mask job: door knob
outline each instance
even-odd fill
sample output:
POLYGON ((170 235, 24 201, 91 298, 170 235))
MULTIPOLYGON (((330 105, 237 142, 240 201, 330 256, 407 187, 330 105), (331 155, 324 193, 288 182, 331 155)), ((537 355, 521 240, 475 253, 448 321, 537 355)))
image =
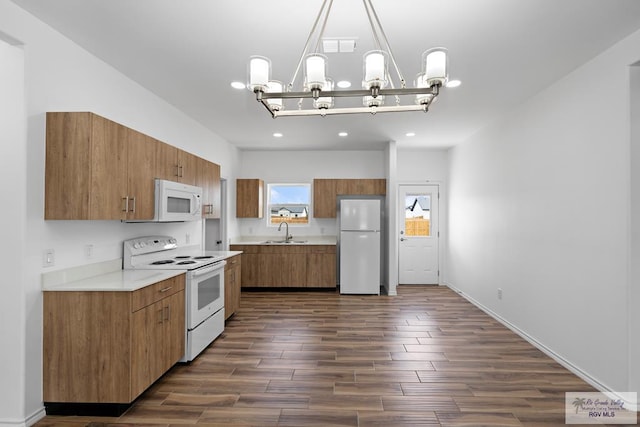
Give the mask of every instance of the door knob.
POLYGON ((400 237, 400 241, 405 241, 406 239, 402 237, 401 239, 400 237))

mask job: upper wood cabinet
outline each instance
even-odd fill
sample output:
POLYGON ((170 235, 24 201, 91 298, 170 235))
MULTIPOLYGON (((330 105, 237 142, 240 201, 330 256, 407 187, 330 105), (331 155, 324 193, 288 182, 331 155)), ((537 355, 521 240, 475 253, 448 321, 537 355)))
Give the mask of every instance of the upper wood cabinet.
POLYGON ((263 218, 263 202, 264 184, 262 180, 258 179, 237 179, 236 184, 236 217, 241 218, 263 218))
POLYGON ((197 158, 197 168, 196 185, 203 188, 202 209, 202 213, 203 217, 208 219, 221 217, 221 203, 220 180, 220 166, 201 158, 197 158))
POLYGON ((313 215, 317 218, 336 218, 337 196, 342 195, 386 195, 386 179, 314 179, 313 184, 313 215))
POLYGON ((152 142, 143 135, 109 120, 88 112, 70 113, 47 113, 45 181, 45 219, 89 219, 98 220, 121 219, 152 219, 154 211, 154 193, 155 157, 152 142))
POLYGON ((197 185, 199 157, 170 145, 163 142, 158 141, 156 150, 157 171, 158 169, 157 178, 184 183, 190 185, 197 185))
POLYGON ((46 126, 45 205, 45 220, 152 220, 155 213, 155 177, 203 187, 203 218, 220 218, 220 167, 199 157, 92 113, 88 112, 47 112, 46 126))

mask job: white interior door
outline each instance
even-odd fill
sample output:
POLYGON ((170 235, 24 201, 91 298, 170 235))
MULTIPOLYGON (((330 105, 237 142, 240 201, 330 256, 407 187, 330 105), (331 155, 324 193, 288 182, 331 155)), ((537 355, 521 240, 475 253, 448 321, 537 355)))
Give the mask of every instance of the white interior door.
POLYGON ((399 284, 439 284, 439 246, 438 211, 439 187, 436 185, 401 185, 399 193, 399 228, 398 232, 399 240, 399 284))

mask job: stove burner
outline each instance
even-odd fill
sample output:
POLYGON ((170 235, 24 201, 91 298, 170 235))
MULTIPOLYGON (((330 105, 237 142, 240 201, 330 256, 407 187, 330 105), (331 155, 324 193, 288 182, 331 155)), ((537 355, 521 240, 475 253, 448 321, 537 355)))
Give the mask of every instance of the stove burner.
POLYGON ((180 265, 193 264, 198 263, 195 261, 190 260, 186 261, 182 261, 177 263, 176 265, 180 265))
POLYGON ((171 264, 175 262, 174 260, 160 260, 158 261, 152 262, 151 265, 156 265, 171 264))
POLYGON ((188 259, 192 257, 190 256, 187 255, 183 256, 176 256, 175 259, 188 259))
POLYGON ((197 256, 195 257, 192 258, 199 260, 200 259, 210 259, 215 257, 212 256, 197 256))

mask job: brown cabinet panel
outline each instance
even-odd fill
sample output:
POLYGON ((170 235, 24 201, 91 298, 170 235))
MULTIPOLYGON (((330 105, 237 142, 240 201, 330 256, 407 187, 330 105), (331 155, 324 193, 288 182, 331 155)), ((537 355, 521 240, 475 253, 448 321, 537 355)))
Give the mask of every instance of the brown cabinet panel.
MULTIPOLYGON (((180 359, 184 353, 185 309, 184 290, 184 275, 158 283, 164 285, 172 281, 178 291, 159 300, 145 296, 146 289, 133 292, 112 292, 90 291, 66 292, 44 291, 43 306, 43 396, 44 402, 91 403, 130 403, 180 359), (155 301, 143 306, 139 306, 144 302, 155 301)), ((156 290, 152 289, 149 294, 154 295, 156 290)))
POLYGON ((203 218, 220 218, 221 213, 220 170, 220 166, 201 158, 198 158, 197 171, 197 175, 196 186, 203 188, 202 209, 203 218))
POLYGON ((336 278, 336 254, 335 253, 310 253, 307 257, 307 279, 306 286, 309 287, 335 288, 337 283, 336 278))
POLYGON ((314 203, 313 210, 315 218, 336 218, 337 196, 342 195, 386 195, 386 179, 314 179, 313 184, 313 197, 314 203))
POLYGON ((185 353, 185 313, 185 294, 183 290, 166 298, 162 301, 163 305, 163 335, 164 339, 162 348, 165 352, 162 356, 163 362, 163 368, 160 375, 167 371, 176 363, 180 360, 185 353))
POLYGON ((227 259, 227 263, 225 266, 225 319, 227 319, 232 315, 233 315, 240 305, 241 293, 241 255, 236 255, 227 259))
POLYGON ((45 219, 89 219, 89 199, 91 180, 91 169, 88 165, 91 157, 91 129, 92 119, 90 113, 76 113, 72 115, 64 113, 47 113, 46 118, 45 212, 45 219))
POLYGON ((43 305, 43 400, 49 402, 93 402, 102 403, 131 401, 129 375, 130 363, 130 353, 128 349, 131 341, 130 296, 125 292, 44 292, 43 305))
POLYGON ((314 200, 313 211, 314 217, 319 218, 328 218, 335 217, 336 207, 337 180, 333 179, 314 179, 313 184, 313 202, 314 200))
POLYGON ((178 149, 175 147, 160 141, 156 141, 156 178, 173 181, 178 181, 179 170, 178 161, 178 149))
POLYGON ((182 150, 178 150, 178 181, 190 185, 196 185, 198 170, 199 157, 187 152, 182 150))
POLYGON ((45 171, 45 219, 105 220, 148 219, 153 218, 154 187, 153 180, 156 170, 154 143, 143 135, 107 119, 89 112, 47 112, 46 164, 45 171))
POLYGON ((89 220, 125 219, 127 216, 125 199, 128 195, 127 188, 127 177, 128 167, 126 137, 126 129, 116 123, 92 114, 91 119, 91 155, 89 159, 91 171, 89 211, 89 220))
POLYGON ((330 288, 336 286, 336 245, 231 245, 230 250, 243 250, 241 287, 325 287, 330 288))
POLYGON ((237 179, 236 184, 236 217, 241 218, 262 218, 264 209, 263 204, 264 182, 259 179, 237 179))
POLYGON ((125 139, 127 148, 128 158, 127 177, 128 175, 128 189, 127 194, 129 198, 128 207, 128 212, 126 218, 130 220, 136 220, 153 219, 155 212, 155 174, 152 172, 156 170, 156 151, 155 146, 157 141, 141 133, 124 127, 127 138, 125 139))

